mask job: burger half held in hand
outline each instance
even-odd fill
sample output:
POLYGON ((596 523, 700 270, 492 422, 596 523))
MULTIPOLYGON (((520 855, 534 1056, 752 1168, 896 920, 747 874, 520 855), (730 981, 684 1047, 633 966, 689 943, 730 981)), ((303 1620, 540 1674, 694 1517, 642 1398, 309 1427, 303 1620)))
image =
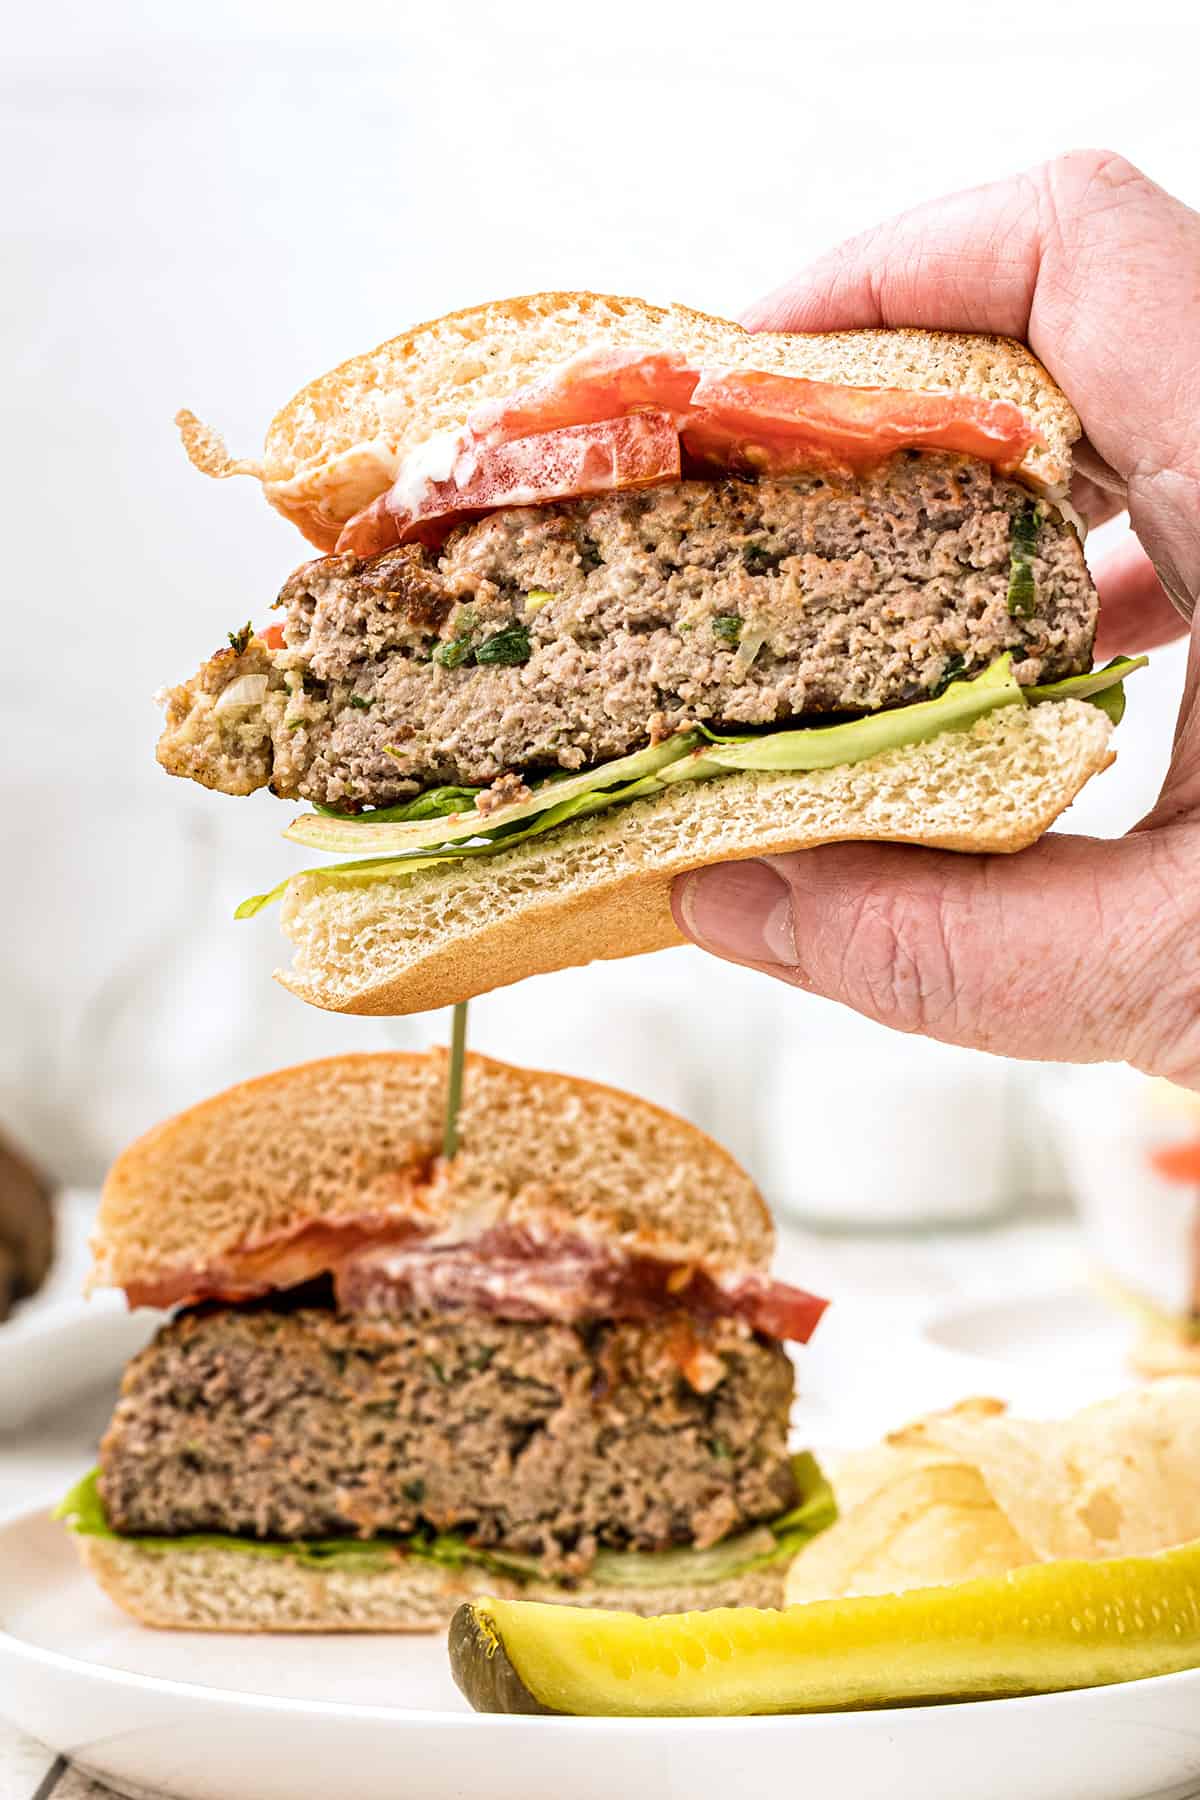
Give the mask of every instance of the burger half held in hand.
POLYGON ((808 1340, 825 1302, 769 1278, 772 1225, 750 1177, 698 1129, 622 1092, 469 1057, 454 1158, 441 1155, 446 1058, 392 1053, 318 1061, 234 1088, 158 1127, 118 1158, 103 1192, 95 1244, 97 1283, 123 1287, 131 1303, 177 1310, 129 1367, 96 1471, 63 1504, 87 1565, 113 1599, 148 1625, 227 1630, 432 1630, 445 1624, 460 1601, 482 1592, 658 1611, 781 1600, 787 1564, 803 1541, 832 1520, 832 1499, 811 1457, 788 1454, 793 1368, 783 1343, 808 1340))
POLYGON ((340 1011, 399 1013, 433 1008, 547 970, 679 943, 668 900, 673 877, 703 864, 854 838, 906 841, 965 851, 1012 851, 1034 842, 1110 755, 1129 659, 1092 671, 1096 598, 1067 496, 1078 420, 1036 359, 1013 341, 906 330, 814 336, 755 334, 690 311, 592 295, 551 294, 480 307, 419 328, 311 384, 273 422, 261 462, 236 462, 191 414, 180 415, 189 454, 211 475, 247 473, 323 553, 284 584, 278 624, 236 633, 190 682, 168 691, 159 759, 169 771, 237 795, 263 788, 314 807, 287 828, 292 842, 343 860, 294 876, 241 911, 280 897, 295 960, 283 980, 310 1002, 340 1011))

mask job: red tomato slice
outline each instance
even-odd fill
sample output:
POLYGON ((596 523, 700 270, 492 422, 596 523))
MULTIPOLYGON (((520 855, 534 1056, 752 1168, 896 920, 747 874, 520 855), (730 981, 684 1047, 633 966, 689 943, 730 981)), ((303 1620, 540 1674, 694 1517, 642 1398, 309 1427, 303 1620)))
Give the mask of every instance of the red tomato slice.
POLYGON ((338 540, 337 549, 368 558, 395 544, 430 538, 431 528, 439 522, 508 506, 530 506, 566 498, 675 482, 680 478, 679 438, 673 418, 664 412, 641 412, 528 436, 492 447, 462 449, 450 479, 426 482, 423 494, 414 504, 407 494, 400 500, 396 489, 348 522, 338 540))
POLYGON ((1155 1170, 1169 1180, 1196 1184, 1200 1184, 1200 1140, 1162 1147, 1150 1153, 1150 1161, 1155 1170))
POLYGON ((397 517, 389 508, 390 491, 380 496, 369 506, 350 518, 341 530, 334 548, 334 554, 352 554, 364 559, 380 554, 401 542, 397 517))
POLYGON ((738 1300, 737 1312, 755 1329, 776 1339, 807 1343, 829 1304, 827 1300, 778 1281, 769 1281, 756 1291, 751 1287, 738 1300))
POLYGON ((756 1274, 726 1285, 695 1268, 674 1266, 643 1256, 626 1256, 599 1245, 501 1225, 459 1245, 431 1244, 417 1223, 364 1215, 335 1220, 312 1220, 265 1243, 232 1248, 210 1266, 178 1267, 125 1286, 128 1305, 164 1308, 210 1300, 235 1304, 333 1273, 340 1303, 350 1311, 377 1314, 463 1309, 504 1318, 576 1322, 593 1318, 648 1319, 678 1312, 685 1360, 699 1349, 692 1326, 711 1318, 738 1317, 760 1332, 784 1340, 808 1342, 828 1303, 822 1298, 756 1274))
POLYGON ((880 388, 851 388, 756 370, 700 369, 669 352, 599 350, 588 352, 511 396, 475 409, 458 439, 450 444, 449 478, 423 480, 402 469, 391 491, 346 523, 336 547, 366 558, 402 542, 439 543, 452 520, 507 506, 525 506, 680 479, 680 445, 697 462, 735 472, 783 476, 821 469, 861 470, 905 448, 942 449, 976 456, 1005 471, 1015 468, 1038 439, 1022 411, 1012 402, 959 394, 880 388))
POLYGON ((283 626, 277 622, 257 634, 265 645, 272 650, 280 650, 285 647, 285 643, 283 626))
POLYGON ((263 1244, 232 1249, 210 1266, 177 1267, 156 1277, 126 1283, 124 1291, 130 1308, 145 1306, 163 1309, 210 1299, 232 1304, 303 1283, 330 1270, 353 1251, 387 1241, 402 1243, 419 1232, 411 1225, 365 1215, 329 1221, 313 1219, 263 1244))
POLYGON ((582 355, 502 401, 488 403, 476 409, 468 418, 467 431, 473 441, 490 446, 558 429, 611 420, 628 413, 649 410, 685 414, 700 372, 680 357, 665 353, 598 349, 582 355))
POLYGON ((976 456, 1003 470, 1014 469, 1037 439, 1024 414, 1012 403, 965 395, 876 388, 851 388, 757 371, 701 372, 683 428, 684 447, 696 460, 778 476, 837 464, 854 469, 869 466, 904 448, 942 449, 976 456))

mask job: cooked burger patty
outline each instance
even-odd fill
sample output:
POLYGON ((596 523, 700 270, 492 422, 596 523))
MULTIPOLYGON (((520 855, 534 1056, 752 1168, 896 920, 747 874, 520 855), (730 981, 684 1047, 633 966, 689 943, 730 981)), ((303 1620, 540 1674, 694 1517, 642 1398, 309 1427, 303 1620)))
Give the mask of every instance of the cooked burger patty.
POLYGON ((1035 592, 1010 611, 1013 521, 1030 522, 1034 502, 1026 489, 969 457, 909 452, 862 480, 708 481, 496 513, 454 531, 439 554, 411 546, 366 561, 334 556, 301 567, 283 589, 286 648, 220 651, 188 685, 171 690, 159 757, 167 770, 237 794, 269 784, 276 793, 351 810, 396 802, 429 784, 488 784, 507 771, 582 767, 632 751, 694 720, 758 727, 806 715, 870 711, 914 701, 1011 650, 1020 682, 1056 679, 1089 668, 1097 603, 1076 533, 1055 514, 1040 507, 1032 562, 1035 592), (247 674, 261 679, 220 702, 232 682, 247 674))
POLYGON ((676 1319, 645 1325, 518 1324, 486 1318, 413 1320, 352 1317, 317 1308, 288 1312, 240 1308, 186 1314, 166 1326, 130 1366, 102 1450, 100 1492, 115 1530, 168 1536, 208 1531, 280 1539, 409 1534, 423 1527, 466 1533, 474 1543, 541 1557, 546 1569, 581 1574, 599 1546, 646 1549, 713 1542, 754 1521, 779 1516, 796 1498, 785 1442, 794 1377, 785 1350, 731 1322, 698 1328, 702 1393, 684 1375, 691 1329, 676 1319))

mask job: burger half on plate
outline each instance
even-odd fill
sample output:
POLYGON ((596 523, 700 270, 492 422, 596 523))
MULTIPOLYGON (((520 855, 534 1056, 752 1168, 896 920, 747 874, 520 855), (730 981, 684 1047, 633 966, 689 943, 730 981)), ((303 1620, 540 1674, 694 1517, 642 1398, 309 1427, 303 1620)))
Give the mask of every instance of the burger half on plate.
POLYGON ((445 1056, 390 1053, 313 1062, 234 1088, 156 1128, 117 1159, 104 1189, 94 1243, 96 1283, 123 1287, 131 1303, 177 1310, 128 1370, 96 1471, 63 1504, 89 1569, 118 1603, 148 1625, 229 1630, 423 1630, 440 1628, 465 1596, 496 1592, 648 1612, 744 1603, 779 1604, 789 1555, 832 1518, 832 1500, 811 1458, 788 1455, 793 1370, 783 1341, 808 1339, 825 1302, 770 1279, 771 1221, 749 1176, 701 1131, 628 1094, 469 1057, 456 1156, 441 1157, 445 1056))
POLYGON ((550 294, 483 306, 418 328, 312 383, 274 419, 261 462, 235 462, 190 413, 179 416, 190 455, 210 475, 249 474, 322 553, 284 584, 278 624, 237 632, 191 681, 168 691, 159 759, 169 771, 236 795, 262 788, 314 806, 285 835, 342 862, 297 875, 241 910, 281 896, 295 963, 282 979, 307 1000, 339 1011, 399 1013, 432 1008, 550 969, 679 943, 668 900, 672 878, 695 866, 851 838, 909 841, 964 851, 1016 851, 1035 840, 1110 757, 1126 662, 1092 673, 1096 599, 1067 497, 1078 419, 1036 359, 1013 341, 907 330, 759 336, 685 309, 592 295, 550 294))

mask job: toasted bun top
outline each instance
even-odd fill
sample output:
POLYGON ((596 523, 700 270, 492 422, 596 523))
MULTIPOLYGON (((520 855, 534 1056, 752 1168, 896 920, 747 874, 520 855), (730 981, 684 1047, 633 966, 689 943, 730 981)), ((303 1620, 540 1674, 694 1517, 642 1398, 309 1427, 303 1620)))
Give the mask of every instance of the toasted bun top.
POLYGON ((314 1221, 375 1220, 464 1235, 485 1225, 545 1222, 625 1248, 720 1270, 766 1268, 774 1245, 771 1221, 754 1183, 730 1156, 698 1128, 629 1094, 575 1078, 520 1069, 480 1056, 468 1056, 456 1157, 448 1165, 440 1156, 447 1068, 446 1053, 350 1054, 296 1066, 231 1088, 152 1129, 118 1157, 104 1186, 93 1243, 96 1285, 154 1283, 181 1271, 210 1268, 230 1253, 279 1239, 314 1221))
POLYGON ((749 333, 736 324, 677 305, 663 308, 635 299, 580 293, 546 293, 477 306, 418 326, 306 385, 271 422, 261 461, 230 459, 220 438, 186 411, 177 415, 189 456, 205 472, 218 478, 242 472, 260 477, 267 499, 321 549, 331 550, 343 523, 389 488, 404 454, 437 432, 461 429, 470 411, 482 401, 506 396, 595 343, 682 351, 728 368, 752 368, 851 386, 880 386, 948 392, 1012 401, 1024 410, 1043 438, 1043 448, 1030 450, 1020 469, 1035 485, 1063 491, 1070 477, 1070 447, 1081 430, 1074 411, 1037 359, 1015 340, 904 328, 817 334, 749 333))

